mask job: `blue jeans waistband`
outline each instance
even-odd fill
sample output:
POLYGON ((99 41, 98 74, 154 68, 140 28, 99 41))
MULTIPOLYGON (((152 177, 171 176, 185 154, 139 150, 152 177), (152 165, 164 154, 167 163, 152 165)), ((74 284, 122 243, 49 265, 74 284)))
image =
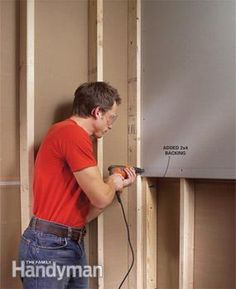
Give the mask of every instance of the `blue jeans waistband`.
POLYGON ((86 232, 86 228, 84 227, 80 228, 76 228, 70 227, 52 222, 34 217, 32 217, 29 226, 31 229, 41 231, 45 233, 48 233, 53 234, 59 237, 67 237, 73 239, 71 240, 80 241, 85 236, 86 232))

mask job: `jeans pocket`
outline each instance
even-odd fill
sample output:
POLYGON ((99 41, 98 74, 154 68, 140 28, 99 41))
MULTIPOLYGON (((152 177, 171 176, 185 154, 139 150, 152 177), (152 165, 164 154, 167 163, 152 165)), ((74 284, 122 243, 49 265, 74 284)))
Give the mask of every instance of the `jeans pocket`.
POLYGON ((26 238, 22 235, 21 238, 19 245, 18 258, 20 260, 27 260, 32 258, 32 256, 30 248, 30 240, 26 238))
POLYGON ((84 242, 83 240, 79 242, 77 242, 76 246, 77 244, 77 249, 79 257, 80 258, 84 257, 85 253, 84 242))
POLYGON ((21 241, 24 243, 28 244, 32 241, 23 235, 21 237, 21 241))
POLYGON ((66 238, 59 237, 49 234, 38 234, 36 241, 36 247, 43 249, 47 249, 52 250, 62 249, 66 247, 68 243, 66 238))

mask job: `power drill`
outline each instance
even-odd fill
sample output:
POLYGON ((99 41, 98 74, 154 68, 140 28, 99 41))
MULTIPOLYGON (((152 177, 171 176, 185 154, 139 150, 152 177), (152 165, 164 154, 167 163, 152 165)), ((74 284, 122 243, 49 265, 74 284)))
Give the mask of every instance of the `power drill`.
MULTIPOLYGON (((109 175, 114 174, 114 173, 119 174, 123 177, 126 178, 128 177, 124 169, 127 168, 131 168, 131 166, 119 165, 112 165, 108 167, 109 175)), ((137 167, 133 167, 135 171, 136 174, 142 174, 144 171, 144 169, 137 167)), ((120 193, 116 192, 116 196, 118 201, 121 203, 120 193)))
MULTIPOLYGON (((125 178, 127 178, 128 177, 125 171, 123 170, 126 168, 131 168, 131 166, 117 165, 112 165, 108 167, 108 170, 110 175, 114 173, 119 174, 125 178)), ((145 170, 138 167, 133 167, 135 171, 136 174, 142 174, 144 171, 145 170)))

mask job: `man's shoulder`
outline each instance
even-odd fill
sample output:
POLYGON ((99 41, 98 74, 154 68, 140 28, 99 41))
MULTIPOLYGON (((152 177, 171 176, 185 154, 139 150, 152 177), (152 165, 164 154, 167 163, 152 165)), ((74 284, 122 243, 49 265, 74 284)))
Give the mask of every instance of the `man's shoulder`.
POLYGON ((58 122, 52 125, 49 131, 51 133, 61 133, 65 132, 66 133, 75 132, 75 131, 79 133, 80 129, 74 122, 69 119, 65 119, 65 120, 58 122))
POLYGON ((49 131, 49 135, 53 137, 54 138, 65 139, 63 140, 69 139, 67 140, 73 139, 80 138, 90 141, 90 139, 88 133, 81 127, 72 120, 71 119, 67 119, 60 122, 55 123, 51 128, 49 131))

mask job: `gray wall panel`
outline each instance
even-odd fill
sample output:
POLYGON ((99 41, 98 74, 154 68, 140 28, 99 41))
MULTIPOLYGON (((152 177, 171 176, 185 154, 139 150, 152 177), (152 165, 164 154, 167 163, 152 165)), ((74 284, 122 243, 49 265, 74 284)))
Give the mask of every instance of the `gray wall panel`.
POLYGON ((220 178, 231 179, 236 178, 236 105, 235 100, 236 88, 235 84, 236 78, 235 68, 236 64, 236 28, 236 14, 235 1, 208 1, 196 0, 194 1, 142 1, 142 144, 142 163, 148 176, 188 177, 199 178, 220 178), (164 150, 163 146, 179 146, 178 150, 164 150), (181 146, 187 148, 181 150, 181 146))

